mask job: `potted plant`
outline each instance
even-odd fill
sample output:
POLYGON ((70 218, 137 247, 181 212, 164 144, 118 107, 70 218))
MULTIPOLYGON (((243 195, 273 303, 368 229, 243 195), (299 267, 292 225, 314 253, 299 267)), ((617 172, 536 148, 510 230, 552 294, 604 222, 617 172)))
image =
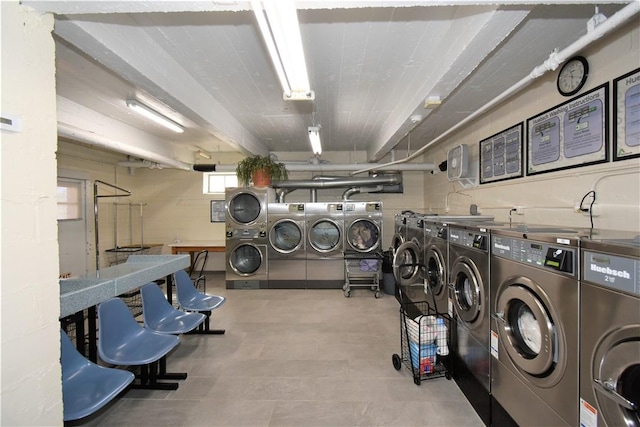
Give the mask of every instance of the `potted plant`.
POLYGON ((251 183, 257 187, 262 187, 269 186, 272 180, 284 180, 288 178, 287 170, 283 164, 275 161, 269 156, 254 155, 246 158, 239 162, 236 169, 236 173, 238 180, 241 185, 247 186, 251 183))

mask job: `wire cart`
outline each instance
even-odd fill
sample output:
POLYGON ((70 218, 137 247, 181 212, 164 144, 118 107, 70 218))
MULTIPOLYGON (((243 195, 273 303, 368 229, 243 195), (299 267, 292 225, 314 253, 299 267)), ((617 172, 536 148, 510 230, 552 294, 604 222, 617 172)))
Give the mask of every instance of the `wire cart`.
POLYGON ((400 290, 400 298, 401 303, 400 314, 401 355, 393 354, 392 359, 393 365, 396 370, 400 370, 403 364, 411 371, 416 385, 420 385, 420 381, 444 377, 448 380, 452 379, 448 368, 449 364, 448 360, 451 324, 451 317, 445 313, 439 313, 429 305, 427 301, 413 302, 404 298, 400 290))
POLYGON ((376 253, 345 252, 344 256, 345 266, 345 283, 343 287, 345 297, 350 297, 352 287, 369 287, 374 293, 375 298, 379 298, 380 294, 380 272, 381 268, 382 254, 376 253))

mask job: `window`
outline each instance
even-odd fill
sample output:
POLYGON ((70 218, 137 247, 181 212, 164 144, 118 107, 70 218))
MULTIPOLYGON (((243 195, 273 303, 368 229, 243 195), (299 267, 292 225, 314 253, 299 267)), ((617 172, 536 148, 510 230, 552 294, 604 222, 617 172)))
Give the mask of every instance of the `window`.
POLYGON ((82 219, 82 199, 81 182, 73 180, 58 179, 57 188, 57 220, 71 220, 82 219))
POLYGON ((235 173, 214 172, 210 173, 203 173, 203 194, 224 194, 226 188, 231 187, 238 187, 238 182, 237 177, 235 173))

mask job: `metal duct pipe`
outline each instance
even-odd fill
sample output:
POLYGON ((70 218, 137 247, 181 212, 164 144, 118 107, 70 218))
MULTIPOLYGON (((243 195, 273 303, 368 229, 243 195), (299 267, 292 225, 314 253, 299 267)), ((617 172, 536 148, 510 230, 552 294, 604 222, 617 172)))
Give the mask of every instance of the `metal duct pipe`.
MULTIPOLYGON (((288 172, 346 172, 355 171, 364 167, 370 167, 370 170, 385 171, 432 171, 437 167, 432 163, 405 163, 401 165, 378 165, 374 163, 358 164, 339 164, 325 163, 321 164, 303 163, 292 163, 282 162, 288 172)), ((201 164, 193 165, 193 170, 204 172, 235 172, 237 164, 205 164, 201 164)))
POLYGON ((399 175, 391 175, 360 178, 351 178, 331 180, 318 180, 276 181, 271 184, 275 188, 313 189, 336 188, 358 186, 396 185, 402 183, 402 177, 399 175))
POLYGON ((276 192, 277 194, 276 193, 278 203, 285 203, 285 196, 290 193, 296 190, 294 189, 281 189, 276 192))
POLYGON ((317 202, 317 189, 315 188, 311 188, 310 191, 310 202, 317 202))
POLYGON ((368 193, 383 190, 384 186, 380 185, 373 187, 352 187, 346 190, 342 195, 343 201, 347 201, 351 198, 350 197, 356 194, 366 192, 368 193))
POLYGON ((163 169, 162 165, 159 164, 155 162, 152 162, 148 160, 142 160, 138 161, 122 161, 117 163, 118 166, 132 168, 139 168, 144 167, 152 169, 163 169))
POLYGON ((186 170, 191 170, 190 166, 182 162, 139 147, 121 143, 91 132, 61 123, 58 123, 58 135, 64 137, 77 141, 127 154, 139 158, 147 159, 151 161, 156 162, 164 167, 181 169, 186 170))
POLYGON ((640 1, 633 1, 616 13, 590 30, 583 36, 561 51, 551 53, 548 59, 531 71, 528 75, 483 106, 409 156, 402 159, 373 167, 367 167, 355 171, 350 174, 354 175, 375 170, 386 170, 382 168, 401 165, 422 155, 425 151, 451 134, 484 114, 505 100, 523 89, 548 71, 554 70, 567 59, 578 53, 587 46, 625 23, 640 11, 640 1))

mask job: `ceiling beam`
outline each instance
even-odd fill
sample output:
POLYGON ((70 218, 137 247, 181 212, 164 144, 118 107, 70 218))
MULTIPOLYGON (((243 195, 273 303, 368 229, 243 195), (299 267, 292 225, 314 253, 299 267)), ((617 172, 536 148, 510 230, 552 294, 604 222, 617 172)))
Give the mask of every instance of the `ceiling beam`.
POLYGON ((55 30, 56 34, 126 80, 132 82, 147 92, 209 131, 219 139, 245 154, 267 154, 268 150, 200 84, 179 64, 149 37, 147 33, 132 20, 129 25, 123 25, 122 16, 118 14, 119 24, 86 20, 57 20, 55 30))

